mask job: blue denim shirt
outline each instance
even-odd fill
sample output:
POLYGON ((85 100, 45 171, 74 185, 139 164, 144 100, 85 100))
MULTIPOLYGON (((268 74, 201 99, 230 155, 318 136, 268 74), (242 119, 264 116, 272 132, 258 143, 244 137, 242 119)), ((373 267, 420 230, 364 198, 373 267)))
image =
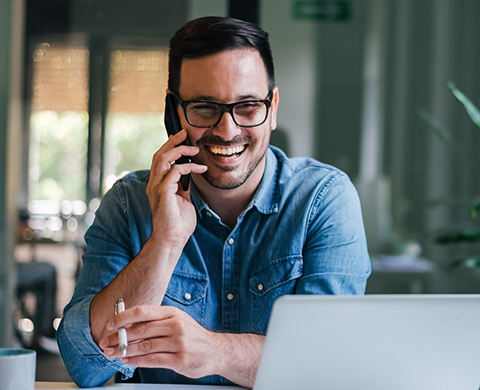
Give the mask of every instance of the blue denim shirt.
MULTIPOLYGON (((186 245, 170 280, 163 303, 182 309, 202 325, 210 330, 239 333, 248 332, 265 333, 274 301, 284 294, 363 294, 371 270, 365 237, 360 205, 356 191, 348 177, 337 169, 308 158, 288 158, 278 149, 270 147, 268 151, 265 172, 258 190, 250 204, 239 217, 234 230, 226 226, 201 198, 192 182, 191 199, 197 211, 197 227, 186 245)), ((92 298, 118 274, 139 252, 152 233, 151 212, 146 192, 150 171, 141 171, 133 173, 118 181, 105 196, 96 214, 95 221, 85 235, 87 246, 83 259, 84 265, 71 302, 66 306, 57 337, 62 355, 72 379, 80 386, 98 386, 120 370, 127 378, 133 375, 134 367, 123 364, 120 359, 107 359, 91 337, 89 322, 89 309, 92 298)), ((216 376, 194 379, 187 378, 167 369, 140 369, 139 374, 143 382, 218 384, 231 384, 226 379, 216 376)))

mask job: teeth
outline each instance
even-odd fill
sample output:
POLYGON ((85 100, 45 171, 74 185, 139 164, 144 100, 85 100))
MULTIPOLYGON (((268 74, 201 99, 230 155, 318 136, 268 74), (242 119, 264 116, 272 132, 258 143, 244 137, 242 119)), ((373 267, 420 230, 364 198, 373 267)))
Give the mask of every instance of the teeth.
POLYGON ((245 146, 243 145, 239 145, 241 146, 237 146, 228 148, 222 148, 214 146, 209 147, 209 149, 213 154, 229 156, 235 154, 242 152, 245 148, 245 146))

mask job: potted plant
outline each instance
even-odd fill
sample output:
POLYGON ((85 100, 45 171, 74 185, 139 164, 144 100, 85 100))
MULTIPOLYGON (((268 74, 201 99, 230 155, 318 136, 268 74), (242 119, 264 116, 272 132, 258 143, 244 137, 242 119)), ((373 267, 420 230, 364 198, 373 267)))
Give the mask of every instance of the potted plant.
MULTIPOLYGON (((468 210, 472 222, 469 226, 447 231, 434 237, 434 243, 440 245, 448 245, 462 243, 472 243, 480 242, 480 195, 473 198, 470 202, 468 210)), ((428 123, 431 130, 446 144, 453 150, 464 156, 461 149, 450 132, 432 115, 426 111, 421 109, 419 112, 420 116, 428 123)), ((469 116, 476 126, 480 129, 480 110, 458 89, 454 83, 450 81, 447 84, 454 96, 463 106, 469 116)), ((474 253, 474 254, 457 258, 450 262, 449 268, 458 268, 463 267, 472 268, 476 268, 480 267, 480 253, 474 253)))

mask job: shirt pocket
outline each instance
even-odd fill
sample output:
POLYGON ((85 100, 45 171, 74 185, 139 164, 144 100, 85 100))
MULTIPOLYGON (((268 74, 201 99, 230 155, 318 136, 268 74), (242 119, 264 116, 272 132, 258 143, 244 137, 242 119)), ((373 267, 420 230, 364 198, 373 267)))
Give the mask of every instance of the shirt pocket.
POLYGON ((166 291, 162 305, 174 306, 187 313, 198 322, 202 324, 205 310, 207 287, 207 279, 195 276, 176 274, 174 273, 171 277, 169 284, 166 291))
POLYGON ((303 275, 303 257, 299 255, 295 255, 273 260, 260 268, 255 275, 252 276, 249 281, 249 291, 253 295, 252 304, 251 325, 255 331, 262 332, 266 332, 266 330, 273 305, 276 299, 281 296, 295 293, 296 280, 303 275))

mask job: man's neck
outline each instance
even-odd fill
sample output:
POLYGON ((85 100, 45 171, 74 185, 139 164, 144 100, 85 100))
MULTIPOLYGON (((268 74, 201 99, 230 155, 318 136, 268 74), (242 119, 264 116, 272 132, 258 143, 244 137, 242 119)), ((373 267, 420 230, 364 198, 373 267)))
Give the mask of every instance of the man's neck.
POLYGON ((232 229, 235 227, 237 220, 240 215, 247 207, 253 198, 262 180, 265 169, 266 158, 259 165, 246 182, 237 188, 229 190, 220 189, 212 186, 200 175, 192 174, 192 178, 198 191, 202 198, 208 205, 220 218, 223 223, 232 229))

